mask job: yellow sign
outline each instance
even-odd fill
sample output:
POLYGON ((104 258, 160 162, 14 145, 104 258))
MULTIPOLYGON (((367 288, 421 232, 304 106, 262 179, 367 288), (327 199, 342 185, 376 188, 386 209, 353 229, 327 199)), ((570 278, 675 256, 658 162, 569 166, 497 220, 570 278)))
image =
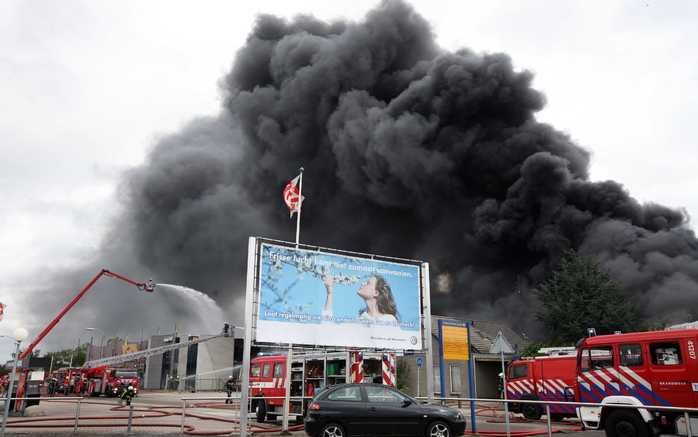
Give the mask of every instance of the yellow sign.
POLYGON ((442 330, 443 352, 444 360, 465 361, 469 360, 468 328, 460 326, 455 326, 443 325, 442 330))
POLYGON ((124 343, 122 347, 122 354, 137 352, 139 351, 139 344, 137 343, 124 343))

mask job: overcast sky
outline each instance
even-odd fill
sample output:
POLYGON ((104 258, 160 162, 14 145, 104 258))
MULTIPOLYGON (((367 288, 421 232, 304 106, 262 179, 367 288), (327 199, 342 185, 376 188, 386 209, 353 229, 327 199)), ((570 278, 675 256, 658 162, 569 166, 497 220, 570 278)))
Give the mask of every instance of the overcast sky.
MULTIPOLYGON (((323 19, 342 18, 359 20, 377 1, 193 1, 5 1, 0 2, 0 155, 0 301, 10 305, 0 326, 0 334, 8 334, 21 323, 24 310, 13 305, 13 295, 28 281, 40 281, 52 272, 90 258, 119 207, 115 191, 123 171, 141 162, 157 137, 180 128, 191 117, 219 112, 218 80, 230 67, 236 50, 242 45, 258 13, 271 13, 289 18, 303 12, 323 19)), ((547 95, 548 105, 538 118, 564 131, 592 153, 591 179, 620 181, 640 202, 654 201, 675 207, 685 207, 690 216, 698 216, 698 198, 693 191, 697 158, 695 121, 698 110, 698 2, 637 0, 619 1, 428 1, 412 1, 417 11, 430 21, 441 47, 452 51, 465 46, 479 52, 504 51, 512 56, 517 67, 535 72, 535 87, 547 95)), ((0 361, 9 356, 9 340, 0 338, 0 361)))

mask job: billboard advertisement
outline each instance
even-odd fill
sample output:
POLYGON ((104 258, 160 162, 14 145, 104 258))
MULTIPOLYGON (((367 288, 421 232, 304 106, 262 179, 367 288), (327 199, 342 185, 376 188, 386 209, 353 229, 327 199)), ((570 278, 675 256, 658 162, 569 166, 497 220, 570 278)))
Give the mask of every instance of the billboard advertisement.
POLYGON ((418 350, 422 348, 421 324, 421 295, 420 264, 416 262, 397 262, 265 243, 260 244, 258 267, 258 291, 255 341, 262 342, 407 350, 418 350))

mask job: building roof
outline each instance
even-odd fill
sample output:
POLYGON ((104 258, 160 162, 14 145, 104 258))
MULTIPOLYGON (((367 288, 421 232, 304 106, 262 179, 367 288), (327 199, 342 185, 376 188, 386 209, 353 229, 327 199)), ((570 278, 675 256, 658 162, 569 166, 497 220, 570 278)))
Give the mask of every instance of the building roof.
MULTIPOLYGON (((470 320, 469 322, 473 328, 470 333, 471 347, 475 350, 472 352, 484 355, 489 354, 490 349, 500 331, 516 351, 523 351, 530 341, 527 340, 503 323, 494 321, 476 320, 470 320)), ((454 318, 432 315, 432 335, 438 337, 438 320, 455 320, 454 318)))

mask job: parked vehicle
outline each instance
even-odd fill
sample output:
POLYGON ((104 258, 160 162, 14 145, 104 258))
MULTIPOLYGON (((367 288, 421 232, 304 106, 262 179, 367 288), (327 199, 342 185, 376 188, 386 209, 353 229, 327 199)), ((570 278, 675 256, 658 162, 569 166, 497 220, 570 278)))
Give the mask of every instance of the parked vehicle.
MULTIPOLYGON (((576 379, 576 355, 557 355, 513 360, 508 367, 507 374, 507 399, 567 401, 575 401, 576 379)), ((511 411, 521 413, 528 419, 540 419, 545 409, 539 404, 513 403, 509 405, 511 411)), ((575 407, 550 404, 551 419, 560 420, 566 417, 576 417, 575 407)))
POLYGON ((331 388, 321 393, 312 401, 304 421, 305 432, 312 437, 346 437, 358 435, 389 435, 432 437, 452 437, 464 435, 466 423, 463 415, 458 409, 442 406, 421 404, 412 398, 389 386, 377 384, 343 384, 331 388))
MULTIPOLYGON (((641 406, 650 405, 698 408, 698 360, 695 352, 698 341, 698 329, 685 329, 595 336, 582 340, 578 346, 577 376, 578 380, 578 400, 582 402, 602 403, 603 407, 578 407, 578 414, 584 426, 593 429, 604 429, 608 437, 646 437, 657 434, 669 434, 688 435, 685 417, 681 412, 667 412, 649 409, 629 409, 613 408, 618 404, 641 406)), ((698 433, 698 416, 690 415, 692 434, 698 433)))

